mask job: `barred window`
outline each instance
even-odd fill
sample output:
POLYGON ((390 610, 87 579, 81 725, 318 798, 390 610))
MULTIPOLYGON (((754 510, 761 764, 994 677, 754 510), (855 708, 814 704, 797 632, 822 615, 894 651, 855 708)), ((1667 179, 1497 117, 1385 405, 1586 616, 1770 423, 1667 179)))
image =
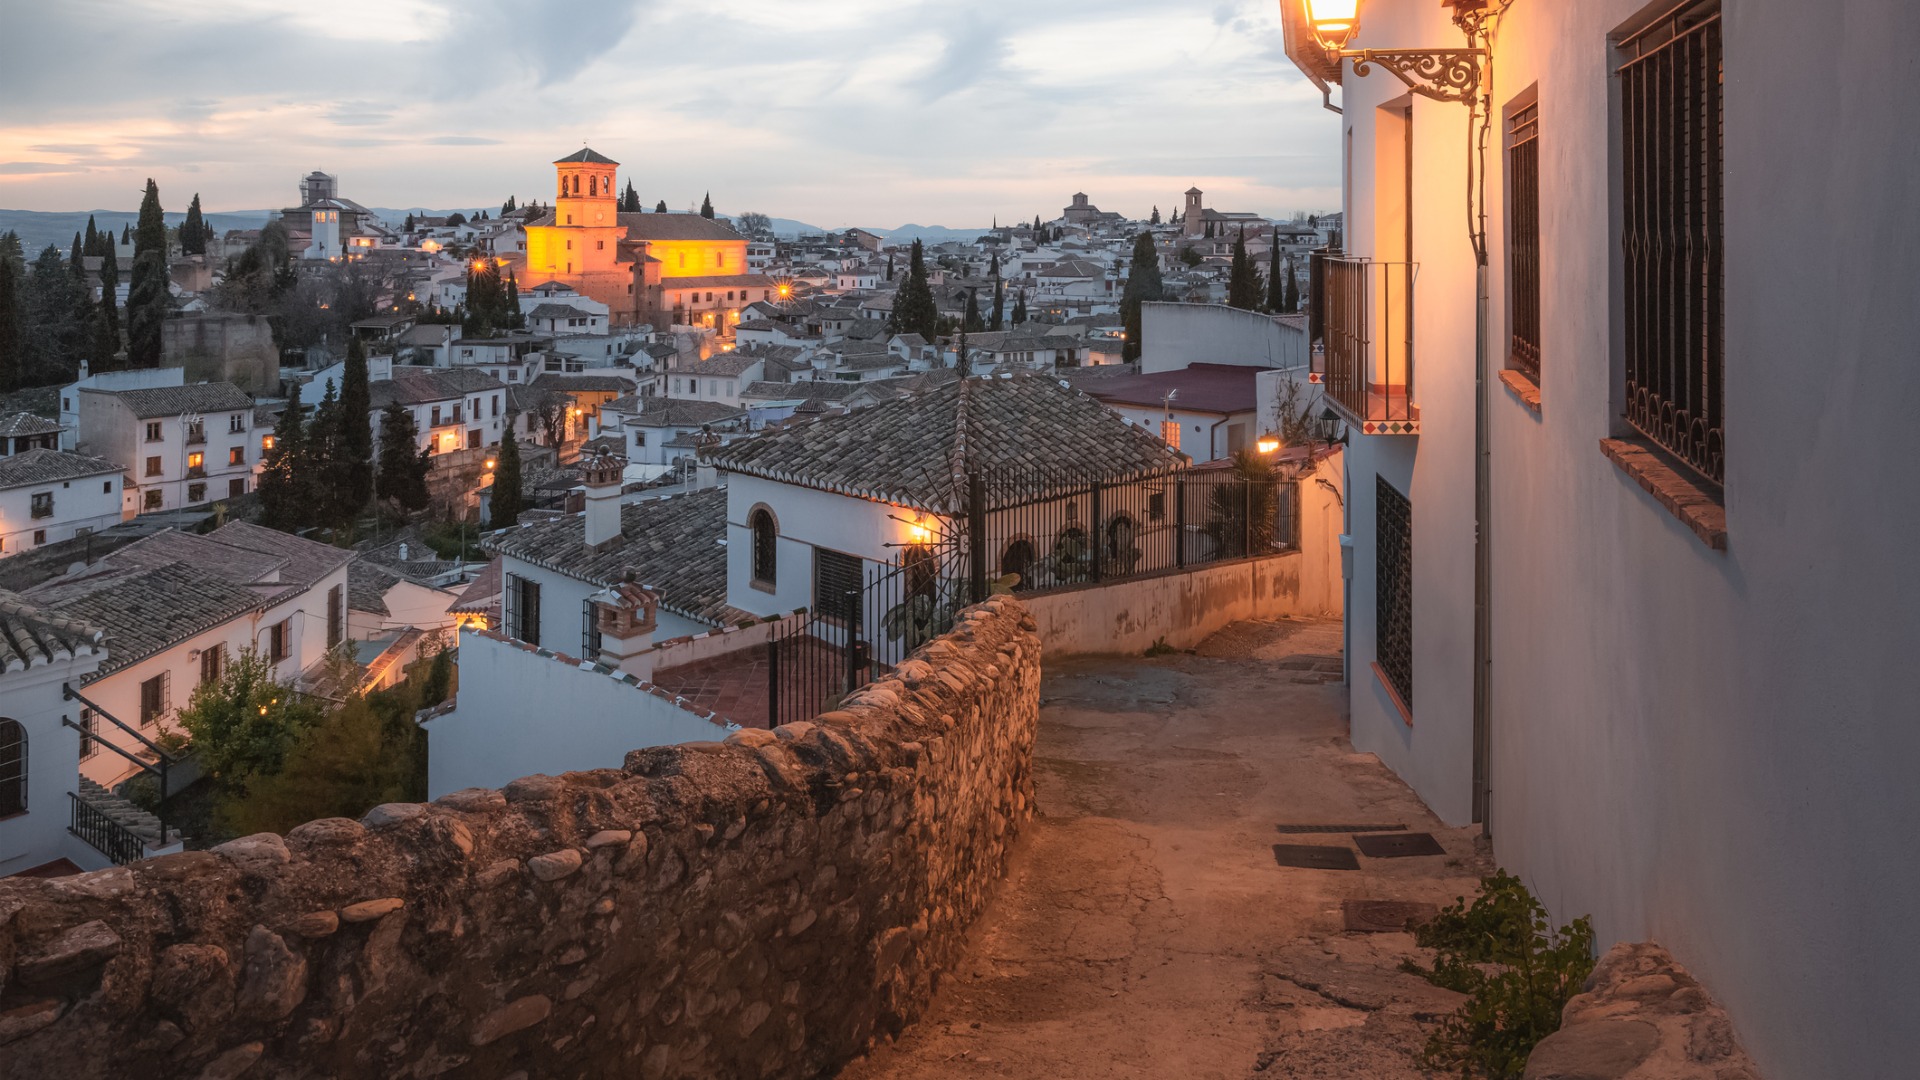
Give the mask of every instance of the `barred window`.
POLYGON ((749 516, 751 535, 751 576, 754 581, 767 585, 777 584, 777 526, 771 513, 765 507, 754 509, 749 516))
POLYGON ((1413 704, 1411 622, 1412 592, 1411 501, 1381 477, 1376 477, 1376 604, 1375 647, 1376 662, 1384 678, 1410 712, 1413 704))
POLYGON ((1508 158, 1509 190, 1508 213, 1509 285, 1511 332, 1509 365, 1538 385, 1541 377, 1540 314, 1541 261, 1538 151, 1539 129, 1538 104, 1536 100, 1514 110, 1508 118, 1508 158))
POLYGON ((861 621, 862 560, 857 556, 821 548, 815 548, 814 610, 821 616, 839 620, 857 631, 861 621))
POLYGON ((1713 485, 1724 482, 1723 406, 1724 308, 1723 242, 1723 67, 1719 0, 1684 6, 1620 42, 1621 121, 1618 159, 1623 193, 1625 420, 1643 435, 1670 452, 1713 485))
POLYGON ((514 575, 508 575, 506 597, 508 604, 507 617, 510 637, 536 646, 540 644, 540 585, 536 582, 514 575))
POLYGON ((19 722, 9 719, 0 720, 0 818, 23 812, 27 809, 28 762, 27 757, 28 744, 26 730, 19 722))
POLYGON ((583 600, 582 619, 582 658, 588 660, 597 660, 603 646, 603 639, 598 620, 598 603, 591 599, 583 600))

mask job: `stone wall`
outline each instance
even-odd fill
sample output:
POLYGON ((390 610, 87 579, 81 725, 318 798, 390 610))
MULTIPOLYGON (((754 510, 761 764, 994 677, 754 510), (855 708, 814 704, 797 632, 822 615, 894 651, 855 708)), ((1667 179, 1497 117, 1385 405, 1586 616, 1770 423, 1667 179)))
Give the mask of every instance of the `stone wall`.
POLYGON ((1658 944, 1644 942, 1617 944, 1599 961, 1580 994, 1572 998, 1563 1010, 1562 1027, 1535 1047, 1525 1066, 1525 1080, 1760 1080, 1753 1062, 1737 1041, 1729 1016, 1692 975, 1658 944))
POLYGON ((633 751, 623 769, 521 778, 502 790, 462 790, 432 803, 379 806, 359 822, 336 819, 61 881, 0 881, 0 1054, 7 1075, 38 1078, 147 1077, 815 1077, 918 1015, 1003 871, 1010 841, 1032 811, 1031 760, 1039 700, 1039 643, 1024 609, 1004 597, 969 611, 955 632, 817 722, 736 733, 725 742, 633 751))

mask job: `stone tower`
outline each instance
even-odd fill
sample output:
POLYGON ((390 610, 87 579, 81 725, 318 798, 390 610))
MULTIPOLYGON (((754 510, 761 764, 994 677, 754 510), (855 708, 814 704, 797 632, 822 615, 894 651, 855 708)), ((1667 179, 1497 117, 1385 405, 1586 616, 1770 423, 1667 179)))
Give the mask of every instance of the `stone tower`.
POLYGON ((1202 190, 1194 187, 1185 192, 1185 204, 1182 218, 1184 235, 1191 236, 1202 235, 1205 224, 1202 190))

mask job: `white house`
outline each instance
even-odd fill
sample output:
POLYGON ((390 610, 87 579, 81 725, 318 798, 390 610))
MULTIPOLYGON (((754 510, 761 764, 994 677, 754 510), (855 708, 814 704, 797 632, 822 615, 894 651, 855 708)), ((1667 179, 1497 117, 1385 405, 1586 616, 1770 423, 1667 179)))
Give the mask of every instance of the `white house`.
POLYGON ((113 390, 82 385, 71 393, 78 399, 78 449, 81 453, 127 464, 139 513, 195 506, 247 494, 261 456, 252 436, 254 405, 251 397, 228 382, 113 390))
POLYGON ((672 466, 692 453, 693 447, 682 443, 706 430, 725 432, 743 430, 747 415, 742 409, 721 402, 655 397, 625 396, 602 405, 602 430, 622 433, 627 459, 631 465, 672 466))
POLYGON ((1275 316, 1214 304, 1155 302, 1142 305, 1141 371, 1148 373, 1181 369, 1193 363, 1228 364, 1267 368, 1298 369, 1304 373, 1310 364, 1305 320, 1297 316, 1275 316))
POLYGON ((766 362, 762 356, 737 352, 720 352, 696 363, 682 365, 662 374, 665 396, 676 399, 718 403, 737 409, 740 405, 740 391, 748 385, 765 378, 766 362))
MULTIPOLYGON (((1290 57, 1340 105, 1325 121, 1325 147, 1344 158, 1344 252, 1320 266, 1326 395, 1349 421, 1351 741, 1398 771, 1447 822, 1485 824, 1495 857, 1530 885, 1559 921, 1590 913, 1599 943, 1658 939, 1728 1007, 1737 1033, 1766 1076, 1900 1076, 1913 1072, 1911 967, 1920 957, 1920 928, 1901 899, 1920 891, 1910 825, 1920 807, 1910 765, 1920 758, 1909 667, 1920 646, 1920 569, 1906 540, 1920 530, 1914 475, 1920 434, 1899 415, 1920 393, 1913 237, 1920 234, 1920 123, 1909 103, 1920 7, 1883 0, 1813 6, 1677 0, 1518 1, 1498 20, 1497 49, 1471 127, 1486 168, 1469 172, 1468 104, 1425 96, 1378 67, 1363 77, 1314 42, 1297 5, 1284 5, 1290 57), (1484 265, 1469 241, 1484 224, 1484 265)), ((1480 5, 1368 0, 1350 49, 1461 49, 1480 5)))
POLYGON ((0 459, 37 448, 58 449, 63 429, 61 424, 29 412, 0 413, 0 459))
POLYGON ((1261 369, 1231 365, 1195 364, 1179 370, 1120 376, 1088 383, 1085 391, 1115 410, 1120 415, 1198 461, 1222 460, 1254 447, 1260 437, 1272 429, 1262 429, 1261 369))
POLYGON ((396 368, 393 379, 370 383, 371 423, 377 433, 381 428, 384 409, 396 403, 412 412, 422 447, 436 453, 498 445, 508 419, 505 384, 478 368, 456 367, 447 369, 418 369, 396 368))
POLYGON ((42 448, 0 458, 0 558, 116 525, 123 519, 123 467, 105 459, 42 448))

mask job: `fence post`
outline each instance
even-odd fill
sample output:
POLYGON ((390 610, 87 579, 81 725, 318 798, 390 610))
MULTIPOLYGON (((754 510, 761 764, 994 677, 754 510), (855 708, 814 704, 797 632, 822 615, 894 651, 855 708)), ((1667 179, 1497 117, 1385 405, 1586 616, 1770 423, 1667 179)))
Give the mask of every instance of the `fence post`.
POLYGON ((988 555, 986 537, 985 483, 981 473, 970 470, 968 477, 967 543, 968 547, 971 603, 983 603, 987 598, 987 575, 988 555))
POLYGON ((1183 476, 1176 476, 1173 483, 1175 530, 1174 542, 1175 546, 1176 567, 1183 570, 1186 565, 1186 518, 1185 481, 1183 476))
POLYGON ((1254 481, 1249 478, 1242 481, 1243 493, 1243 544, 1242 557, 1250 557, 1254 554, 1252 544, 1253 531, 1252 522, 1252 493, 1254 481))
POLYGON ((781 725, 780 692, 780 678, 778 638, 770 636, 766 644, 766 652, 768 668, 768 727, 773 728, 781 725))
POLYGON ((1100 582, 1103 577, 1103 569, 1102 490, 1103 486, 1098 480, 1090 486, 1090 544, 1091 548, 1090 579, 1094 582, 1100 582))
POLYGON ((863 606, 865 598, 863 589, 849 592, 848 613, 846 634, 847 680, 845 690, 849 693, 861 684, 859 677, 864 629, 864 615, 863 606))

